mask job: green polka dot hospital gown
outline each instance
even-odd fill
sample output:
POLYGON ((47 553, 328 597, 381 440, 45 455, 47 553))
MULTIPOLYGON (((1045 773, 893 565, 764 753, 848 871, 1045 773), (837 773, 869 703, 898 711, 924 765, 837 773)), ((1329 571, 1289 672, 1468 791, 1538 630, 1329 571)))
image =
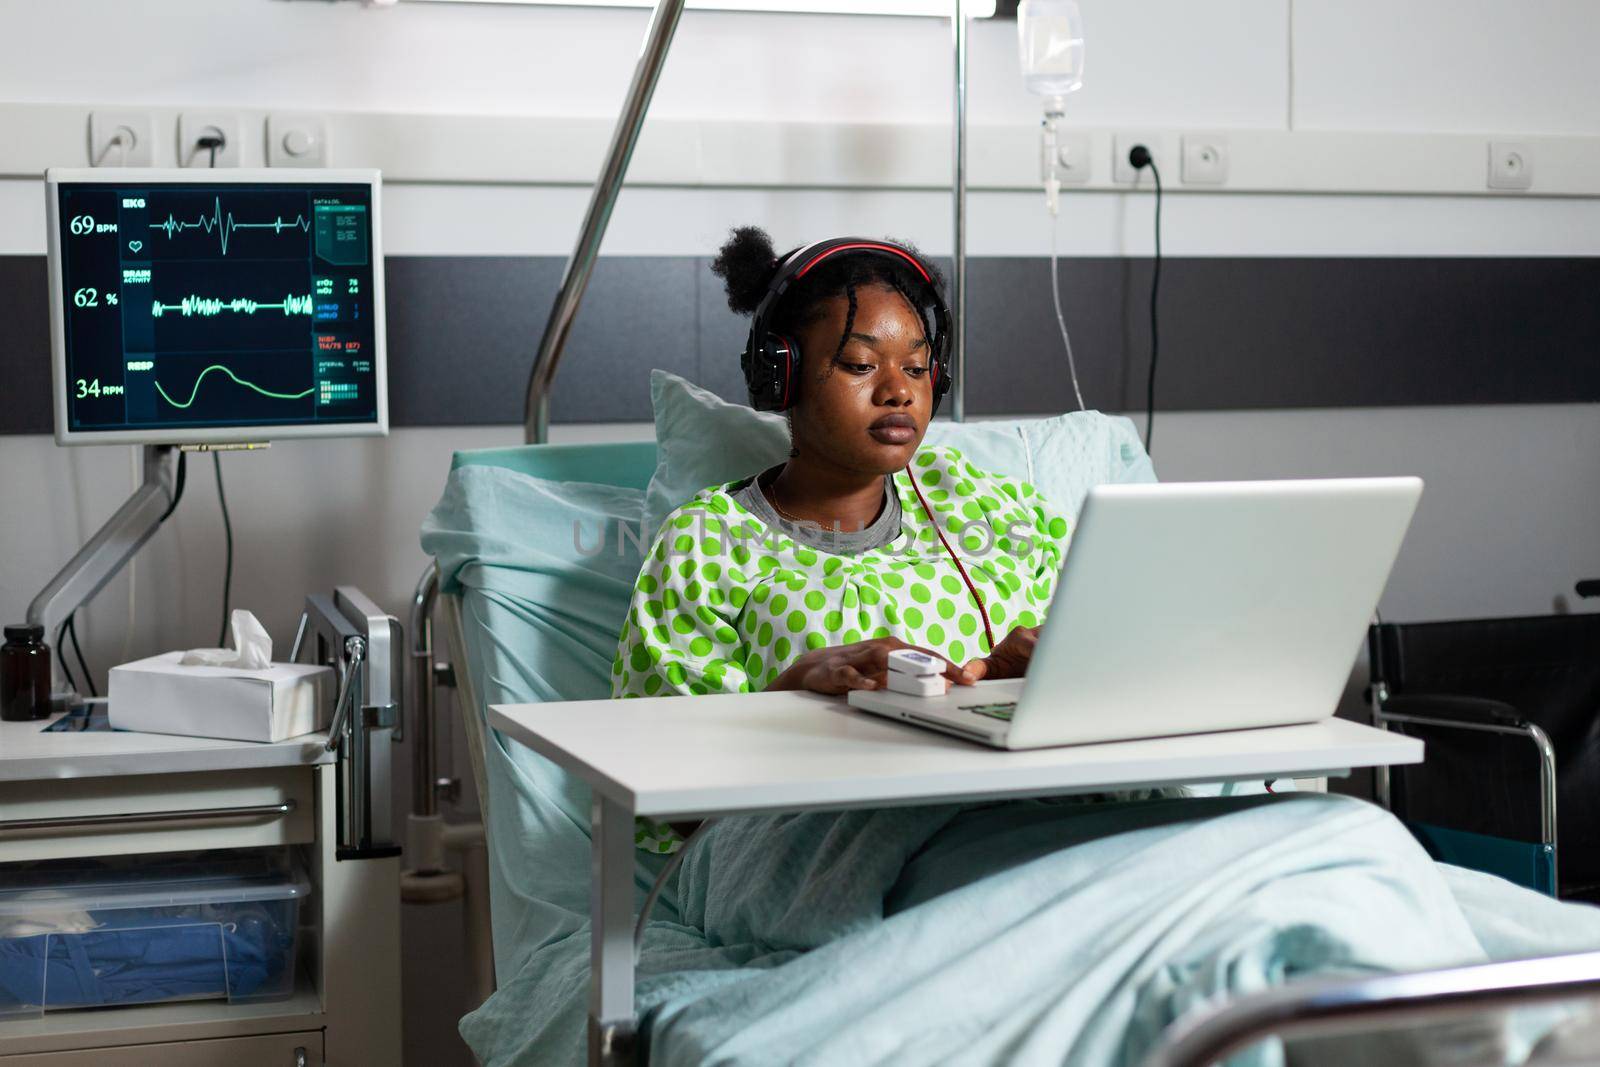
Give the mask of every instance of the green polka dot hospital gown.
MULTIPOLYGON (((807 650, 889 636, 938 652, 958 664, 991 651, 977 606, 918 497, 917 487, 983 601, 996 643, 1014 627, 1039 625, 1053 595, 1070 525, 1032 485, 977 469, 951 446, 920 449, 907 469, 891 475, 902 513, 900 533, 882 547, 851 554, 835 554, 799 543, 781 529, 770 528, 733 497, 746 479, 704 489, 669 515, 644 559, 612 668, 614 698, 760 691, 807 650)), ((668 826, 640 819, 636 838, 641 849, 674 852, 682 842, 668 826)))

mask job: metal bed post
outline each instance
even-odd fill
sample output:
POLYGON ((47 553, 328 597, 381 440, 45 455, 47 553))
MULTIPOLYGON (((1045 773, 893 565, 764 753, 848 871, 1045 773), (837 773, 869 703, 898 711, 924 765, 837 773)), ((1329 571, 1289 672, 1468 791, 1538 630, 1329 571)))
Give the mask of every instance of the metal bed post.
POLYGON ((1242 998, 1211 1012, 1201 1012, 1176 1022, 1159 1046, 1143 1061, 1143 1067, 1208 1067, 1273 1036, 1288 1037, 1334 1032, 1370 1032, 1376 1024, 1434 1018, 1551 1003, 1576 998, 1600 998, 1600 952, 1586 953, 1351 980, 1310 981, 1242 998))
POLYGON ((641 130, 665 59, 684 6, 684 0, 658 0, 618 122, 587 210, 573 255, 569 260, 538 349, 528 383, 525 410, 525 443, 545 443, 549 437, 549 389, 598 256, 599 250, 641 130))
MULTIPOLYGON (((543 443, 549 438, 549 389, 598 256, 600 246, 684 6, 684 0, 658 0, 641 54, 604 163, 537 352, 528 385, 525 406, 525 443, 543 443)), ((954 90, 954 268, 952 281, 953 337, 952 362, 952 419, 964 422, 966 215, 966 151, 967 19, 963 0, 955 0, 953 27, 955 67, 954 90)))
POLYGON ((951 418, 956 423, 965 422, 966 302, 966 215, 967 181, 966 168, 968 23, 964 0, 955 0, 952 18, 954 52, 953 178, 953 264, 951 292, 953 340, 951 358, 951 418))
POLYGON ((438 814, 437 742, 434 731, 435 702, 433 625, 432 614, 438 592, 439 578, 437 563, 429 562, 416 586, 408 620, 411 642, 412 675, 415 710, 412 720, 413 736, 413 817, 430 818, 438 814))

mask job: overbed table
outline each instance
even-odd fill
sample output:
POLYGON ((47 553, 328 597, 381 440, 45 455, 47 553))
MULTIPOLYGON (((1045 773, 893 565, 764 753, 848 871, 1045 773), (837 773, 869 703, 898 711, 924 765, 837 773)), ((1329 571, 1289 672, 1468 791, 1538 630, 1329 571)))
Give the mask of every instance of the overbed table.
POLYGON ((592 788, 592 928, 589 1062, 608 1065, 632 1062, 634 1050, 634 816, 677 820, 759 812, 806 811, 1097 792, 1191 783, 1347 774, 1352 768, 1421 762, 1422 742, 1341 719, 1313 724, 1010 752, 992 749, 857 711, 840 698, 800 692, 769 692, 684 699, 675 697, 490 706, 489 724, 585 781, 592 788))

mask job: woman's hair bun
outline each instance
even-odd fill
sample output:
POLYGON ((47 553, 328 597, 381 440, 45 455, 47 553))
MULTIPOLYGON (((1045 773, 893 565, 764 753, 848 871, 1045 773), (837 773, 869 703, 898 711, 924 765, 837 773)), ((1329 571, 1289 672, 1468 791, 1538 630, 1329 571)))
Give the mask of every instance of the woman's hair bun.
POLYGON ((729 238, 721 247, 711 267, 712 271, 724 280, 729 306, 737 314, 752 315, 761 302, 778 263, 778 259, 770 235, 758 226, 742 226, 732 230, 729 238))

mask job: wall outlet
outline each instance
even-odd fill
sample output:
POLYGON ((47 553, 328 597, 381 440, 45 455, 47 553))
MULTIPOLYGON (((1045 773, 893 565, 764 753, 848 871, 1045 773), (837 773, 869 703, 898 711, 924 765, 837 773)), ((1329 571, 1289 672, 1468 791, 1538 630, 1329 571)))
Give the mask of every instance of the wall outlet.
POLYGON ((150 166, 153 162, 153 137, 154 123, 149 113, 113 111, 97 111, 90 114, 88 140, 88 157, 90 166, 150 166))
POLYGON ((1487 184, 1490 189, 1525 190, 1531 188, 1533 176, 1533 159, 1527 146, 1523 143, 1507 142, 1489 142, 1487 184))
POLYGON ((1222 184, 1227 181, 1229 166, 1229 151, 1227 138, 1219 135, 1183 135, 1181 142, 1181 180, 1186 184, 1222 184))
MULTIPOLYGON (((1143 144, 1150 151, 1156 166, 1163 173, 1163 183, 1172 184, 1173 169, 1169 167, 1169 159, 1164 138, 1156 133, 1119 133, 1114 137, 1113 158, 1113 181, 1119 184, 1134 184, 1139 181, 1140 171, 1135 169, 1128 160, 1129 151, 1136 145, 1143 144)), ((1147 174, 1145 181, 1151 180, 1147 174)))
POLYGON ((180 114, 178 122, 177 161, 179 166, 207 168, 212 165, 211 149, 199 146, 201 138, 220 135, 225 143, 215 153, 215 167, 240 167, 242 146, 239 117, 234 114, 218 112, 187 112, 180 114))
POLYGON ((320 167, 329 165, 329 148, 327 122, 321 115, 275 113, 268 116, 266 154, 268 166, 277 167, 320 167))
POLYGON ((1055 175, 1063 184, 1079 184, 1089 182, 1091 174, 1091 141, 1089 135, 1080 133, 1058 134, 1057 157, 1055 163, 1055 175))

